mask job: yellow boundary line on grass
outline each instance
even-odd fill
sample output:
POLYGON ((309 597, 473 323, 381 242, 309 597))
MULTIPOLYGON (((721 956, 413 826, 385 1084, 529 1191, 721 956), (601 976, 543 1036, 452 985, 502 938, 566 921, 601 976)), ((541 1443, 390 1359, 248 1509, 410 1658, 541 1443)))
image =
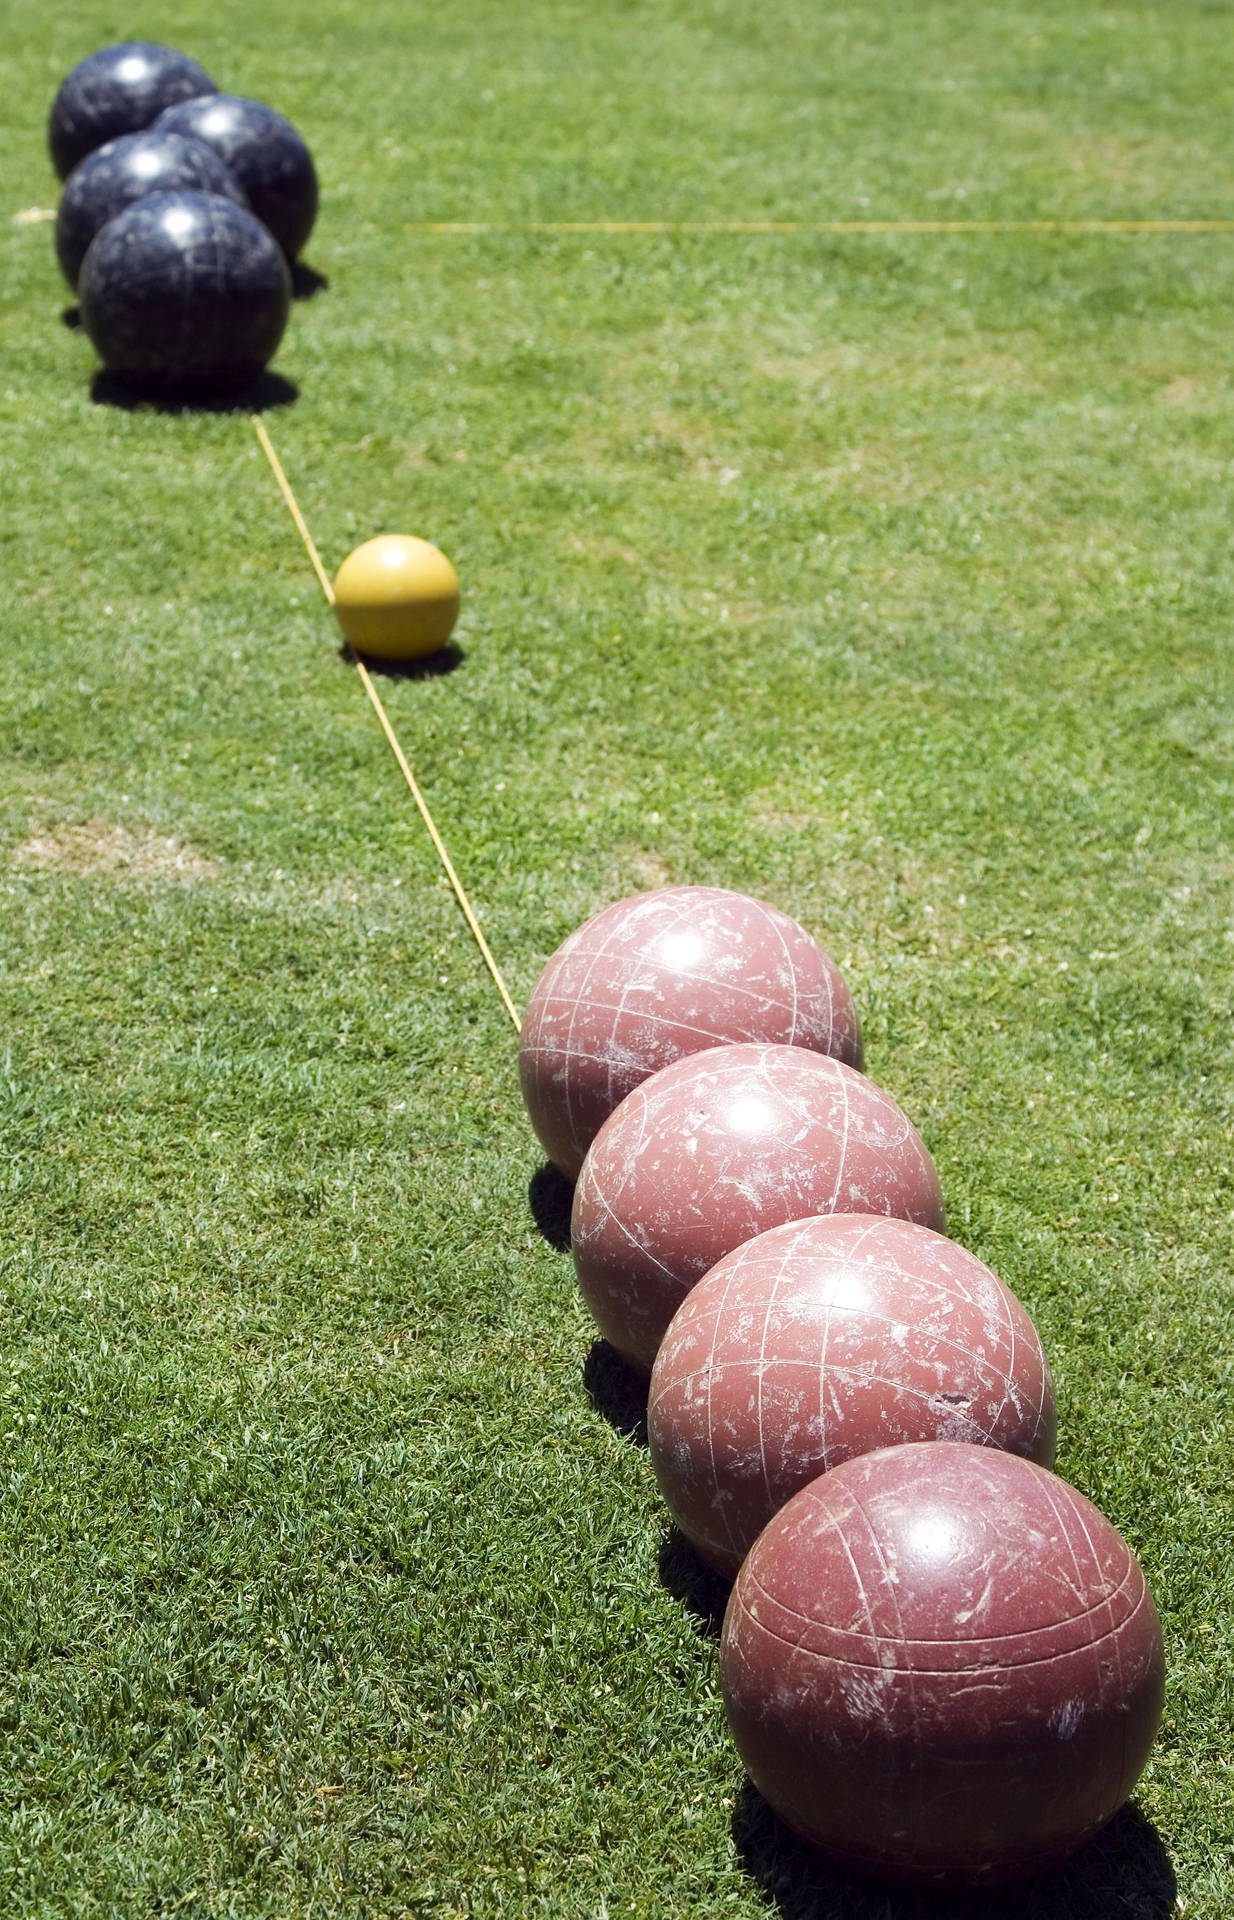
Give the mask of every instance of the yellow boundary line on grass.
POLYGON ((1234 219, 1050 220, 882 220, 863 220, 603 221, 485 221, 417 222, 406 224, 404 231, 414 234, 456 236, 495 234, 583 235, 621 234, 686 235, 731 234, 908 235, 1029 234, 1076 236, 1091 234, 1234 234, 1234 219))
MULTIPOLYGON (((407 223, 403 230, 412 234, 455 236, 502 234, 577 235, 630 234, 692 235, 723 234, 909 235, 1030 234, 1067 236, 1099 235, 1234 234, 1234 219, 1166 219, 1048 219, 1018 220, 980 219, 734 220, 456 221, 407 223)), ((32 225, 55 220, 55 208, 30 207, 12 215, 14 225, 32 225)))
MULTIPOLYGON (((521 1019, 516 1007, 388 715, 364 662, 349 649, 361 682, 430 837, 471 932, 484 959, 517 1034, 521 1032, 521 1019)), ((328 605, 334 607, 334 590, 317 548, 263 420, 256 414, 250 416, 259 442, 286 503, 328 605)))

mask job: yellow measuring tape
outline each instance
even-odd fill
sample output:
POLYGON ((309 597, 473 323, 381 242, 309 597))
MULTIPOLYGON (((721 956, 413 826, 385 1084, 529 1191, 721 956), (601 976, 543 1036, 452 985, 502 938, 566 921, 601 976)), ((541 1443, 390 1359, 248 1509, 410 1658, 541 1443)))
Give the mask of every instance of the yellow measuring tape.
MULTIPOLYGON (((366 693, 418 809, 471 932, 484 959, 517 1034, 521 1029, 521 1018, 380 697, 365 664, 353 651, 351 656, 366 693)), ((328 604, 334 605, 334 589, 264 422, 257 414, 252 419, 256 435, 286 503, 328 604)))

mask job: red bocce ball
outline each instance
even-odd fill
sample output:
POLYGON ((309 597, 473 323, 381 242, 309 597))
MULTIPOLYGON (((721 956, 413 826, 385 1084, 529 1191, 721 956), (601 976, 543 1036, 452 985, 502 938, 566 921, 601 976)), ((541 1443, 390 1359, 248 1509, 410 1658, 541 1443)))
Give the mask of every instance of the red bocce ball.
POLYGON ((728 1605, 722 1637, 722 1680, 731 1730, 754 1785, 791 1828, 826 1855, 859 1871, 919 1886, 981 1886, 1023 1877, 1058 1863, 1111 1818, 1126 1800, 1147 1760, 1163 1704, 1163 1654, 1159 1624, 1141 1569, 1118 1531, 1077 1490, 1028 1460, 982 1447, 936 1442, 880 1450, 848 1461, 799 1492, 769 1524, 744 1561, 728 1605))
POLYGON ((861 1066, 861 1036, 852 996, 834 963, 805 930, 776 909, 736 892, 713 887, 681 886, 647 893, 619 902, 591 918, 565 942, 545 967, 526 1009, 520 1044, 520 1074, 530 1122, 552 1162, 569 1178, 576 1178, 586 1151, 604 1121, 638 1083, 681 1056, 733 1041, 797 1045, 861 1066))
POLYGON ((775 1225, 829 1212, 895 1215, 941 1230, 944 1214, 937 1174, 920 1136, 894 1101, 860 1073, 836 1060, 795 1046, 734 1045, 687 1056, 638 1085, 600 1130, 587 1156, 574 1195, 570 1238, 580 1285, 601 1332, 629 1361, 649 1372, 671 1318, 690 1288, 725 1254, 775 1225))
POLYGON ((991 1270, 965 1249, 924 1227, 884 1216, 834 1215, 792 1222, 760 1235, 724 1258, 688 1293, 668 1328, 652 1373, 648 1416, 651 1458, 662 1493, 678 1527, 713 1566, 731 1576, 768 1520, 801 1488, 850 1457, 898 1443, 948 1439, 996 1447, 1050 1465, 1056 1428, 1053 1384, 1039 1337, 1027 1312, 991 1270))

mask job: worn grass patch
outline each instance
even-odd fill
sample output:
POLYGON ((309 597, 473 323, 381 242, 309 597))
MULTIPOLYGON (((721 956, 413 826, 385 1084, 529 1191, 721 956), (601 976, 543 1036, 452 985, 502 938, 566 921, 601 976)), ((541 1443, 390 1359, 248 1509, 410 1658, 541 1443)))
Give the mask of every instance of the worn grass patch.
POLYGON ((161 835, 148 830, 137 832, 106 821, 96 820, 79 823, 65 822, 33 833, 13 850, 11 858, 15 865, 58 870, 82 876, 110 876, 133 882, 167 882, 189 885, 218 878, 221 871, 219 864, 171 835, 161 835))

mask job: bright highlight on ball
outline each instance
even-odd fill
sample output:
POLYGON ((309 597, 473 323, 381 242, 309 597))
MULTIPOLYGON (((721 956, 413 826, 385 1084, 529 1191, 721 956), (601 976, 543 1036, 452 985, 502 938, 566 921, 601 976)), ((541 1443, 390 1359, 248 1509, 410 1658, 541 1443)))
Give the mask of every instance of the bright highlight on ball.
POLYGON ((391 534, 377 537, 358 547, 340 566, 334 583, 335 609, 345 638, 360 654, 388 661, 404 661, 424 657, 438 651, 450 637, 460 608, 460 586, 452 562, 434 545, 415 536, 391 534))

